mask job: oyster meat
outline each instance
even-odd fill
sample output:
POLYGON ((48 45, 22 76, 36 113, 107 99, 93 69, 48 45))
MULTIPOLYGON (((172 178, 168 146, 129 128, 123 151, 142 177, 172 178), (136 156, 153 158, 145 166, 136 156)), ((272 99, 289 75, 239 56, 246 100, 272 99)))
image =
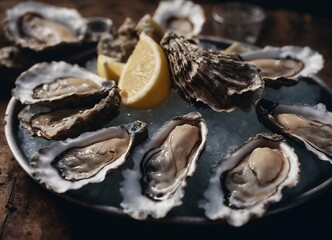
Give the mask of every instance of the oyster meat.
POLYGON ((19 100, 23 104, 36 104, 46 106, 50 106, 53 108, 63 107, 64 104, 71 107, 87 103, 95 102, 108 95, 109 90, 115 86, 115 82, 108 81, 89 71, 76 65, 72 65, 65 62, 57 62, 47 63, 45 62, 36 64, 21 74, 17 79, 15 83, 16 85, 12 92, 13 96, 19 100))
POLYGON ((245 61, 258 67, 261 71, 260 75, 266 81, 266 86, 277 87, 284 86, 282 85, 288 86, 296 84, 300 77, 309 77, 318 72, 323 68, 324 60, 321 54, 308 47, 288 46, 278 47, 266 46, 265 48, 246 52, 241 54, 241 58, 245 61))
POLYGON ((178 34, 183 36, 190 37, 199 35, 205 22, 205 16, 203 8, 199 5, 195 4, 191 1, 183 0, 174 0, 170 1, 161 1, 158 6, 152 18, 157 22, 167 31, 172 31, 178 34))
POLYGON ((32 176, 40 183, 46 186, 46 188, 58 193, 62 193, 69 190, 78 189, 89 183, 98 183, 104 180, 107 173, 118 168, 123 165, 134 146, 144 140, 148 136, 147 131, 146 124, 140 121, 136 121, 131 123, 115 127, 104 128, 94 132, 87 132, 76 138, 54 142, 48 146, 39 149, 31 158, 32 176))
POLYGON ((266 127, 273 131, 284 135, 301 143, 310 151, 317 155, 321 159, 332 163, 332 113, 326 110, 326 106, 324 104, 320 103, 315 106, 296 104, 290 105, 282 104, 264 99, 260 99, 256 105, 256 111, 259 121, 266 127))
POLYGON ((86 38, 86 22, 76 10, 72 9, 57 7, 43 3, 35 2, 23 2, 6 11, 4 23, 4 28, 7 38, 16 44, 24 48, 28 48, 38 52, 51 48, 67 45, 72 45, 79 44, 86 38))
POLYGON ((172 208, 181 204, 187 177, 193 175, 198 160, 207 140, 207 126, 201 115, 197 112, 193 112, 186 115, 176 117, 168 121, 141 147, 137 148, 133 154, 134 168, 123 172, 124 180, 120 190, 123 196, 123 201, 121 202, 124 212, 137 219, 145 219, 150 215, 154 218, 163 218, 172 208))
POLYGON ((100 127, 106 120, 115 118, 119 113, 120 100, 119 89, 114 86, 114 88, 110 89, 107 96, 96 103, 87 104, 75 107, 69 105, 65 108, 57 109, 46 107, 42 107, 38 105, 28 105, 20 111, 18 118, 20 121, 20 125, 28 130, 31 135, 35 135, 50 140, 64 139, 68 137, 75 137, 85 131, 94 130, 100 127))
POLYGON ((16 81, 16 87, 12 92, 14 97, 27 106, 19 113, 20 125, 27 129, 31 135, 39 136, 50 140, 54 140, 77 136, 84 131, 98 129, 106 119, 110 120, 116 117, 119 113, 120 100, 119 90, 114 82, 105 80, 94 74, 76 65, 71 65, 64 62, 53 62, 51 63, 41 63, 35 65, 20 75, 16 81))
POLYGON ((270 203, 279 201, 282 197, 282 190, 286 187, 293 187, 298 184, 300 171, 298 158, 293 149, 283 140, 282 136, 275 134, 258 134, 248 140, 242 145, 230 153, 215 166, 207 189, 204 194, 205 200, 200 201, 200 207, 204 208, 206 216, 210 219, 224 219, 230 224, 234 226, 240 226, 246 223, 252 216, 261 217, 270 203))
POLYGON ((217 112, 224 111, 230 112, 236 108, 247 108, 259 98, 265 84, 259 75, 260 70, 255 66, 239 61, 236 55, 232 55, 222 54, 221 52, 209 49, 204 49, 199 46, 191 39, 187 39, 174 33, 166 33, 162 39, 161 44, 168 58, 171 71, 173 84, 182 96, 188 101, 194 104, 200 102, 207 105, 217 112))

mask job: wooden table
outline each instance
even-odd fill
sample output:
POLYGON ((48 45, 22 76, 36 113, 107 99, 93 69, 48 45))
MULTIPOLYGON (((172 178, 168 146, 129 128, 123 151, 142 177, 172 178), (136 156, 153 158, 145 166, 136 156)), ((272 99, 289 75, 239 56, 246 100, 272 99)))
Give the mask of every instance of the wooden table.
MULTIPOLYGON (((234 228, 224 224, 213 224, 200 226, 166 224, 153 222, 141 222, 97 212, 66 201, 43 189, 30 178, 21 168, 15 160, 6 142, 2 127, 1 128, 0 144, 0 239, 80 239, 87 238, 100 239, 104 238, 111 239, 115 236, 130 237, 137 239, 144 239, 154 236, 168 236, 174 238, 180 233, 188 238, 193 236, 206 237, 230 238, 235 239, 247 235, 251 240, 252 236, 274 239, 279 239, 286 236, 291 232, 296 233, 298 237, 305 236, 319 237, 326 236, 332 237, 331 225, 332 219, 332 189, 328 190, 311 200, 299 206, 280 213, 252 221, 241 228, 234 228)), ((305 13, 299 13, 282 9, 276 10, 267 10, 267 18, 265 22, 257 45, 261 46, 270 45, 292 45, 309 46, 321 53, 325 59, 325 67, 318 75, 332 88, 332 21, 305 13)), ((84 17, 102 16, 111 18, 117 28, 127 15, 137 20, 146 13, 153 13, 157 6, 157 1, 130 0, 122 1, 92 1, 88 0, 72 1, 58 0, 57 5, 77 8, 84 17)), ((1 82, 0 119, 2 126, 6 107, 9 99, 10 87, 7 82, 1 82)), ((213 34, 211 15, 212 3, 201 3, 205 10, 207 20, 202 34, 213 34)), ((1 0, 0 5, 0 19, 3 18, 5 9, 14 6, 19 0, 1 0)), ((0 42, 2 46, 8 44, 1 33, 0 42)), ((54 4, 52 1, 44 1, 54 4)))

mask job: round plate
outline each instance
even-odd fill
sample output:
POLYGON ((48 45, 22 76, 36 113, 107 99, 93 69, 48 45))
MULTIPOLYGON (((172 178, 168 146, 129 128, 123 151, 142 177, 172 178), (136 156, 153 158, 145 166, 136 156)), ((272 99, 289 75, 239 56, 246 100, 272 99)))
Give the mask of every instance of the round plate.
MULTIPOLYGON (((248 111, 237 110, 230 113, 218 113, 206 108, 198 109, 190 105, 186 102, 173 91, 167 100, 160 106, 151 110, 134 110, 121 106, 119 117, 103 126, 114 126, 133 121, 138 119, 147 123, 150 136, 166 121, 176 116, 186 114, 193 111, 199 111, 206 121, 209 129, 207 144, 205 149, 200 158, 194 175, 188 179, 182 205, 174 208, 163 218, 157 221, 185 223, 207 223, 212 222, 205 217, 203 209, 199 208, 198 204, 203 198, 203 193, 207 188, 209 179, 211 175, 211 169, 223 156, 255 134, 270 131, 260 124, 256 117, 254 107, 248 111)), ((319 159, 299 144, 286 140, 294 148, 300 159, 301 167, 300 182, 295 188, 284 189, 282 201, 269 206, 266 215, 282 211, 308 200, 332 184, 332 165, 328 162, 319 159)), ((122 172, 133 165, 132 159, 129 157, 128 161, 117 170, 107 175, 106 179, 100 183, 89 184, 77 190, 72 190, 59 195, 75 203, 117 215, 126 216, 120 206, 122 198, 119 189, 123 180, 122 172)), ((30 157, 41 147, 47 145, 51 142, 37 137, 31 137, 26 130, 20 127, 17 116, 23 106, 13 97, 7 107, 5 119, 5 133, 9 146, 17 161, 26 172, 31 176, 31 168, 29 162, 30 157)), ((266 88, 263 93, 264 98, 288 104, 299 103, 314 105, 318 103, 324 103, 330 112, 332 108, 332 91, 317 77, 301 79, 297 85, 278 89, 266 88)), ((233 42, 212 37, 205 37, 201 39, 203 47, 222 49, 228 46, 233 42)))

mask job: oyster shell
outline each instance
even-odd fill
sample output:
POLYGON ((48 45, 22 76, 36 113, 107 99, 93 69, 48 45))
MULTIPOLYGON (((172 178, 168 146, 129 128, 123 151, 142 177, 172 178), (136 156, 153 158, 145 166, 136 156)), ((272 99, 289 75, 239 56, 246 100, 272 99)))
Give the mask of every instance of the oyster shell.
POLYGON ((137 24, 136 29, 137 34, 139 37, 142 32, 143 32, 149 36, 153 39, 158 43, 160 42, 165 32, 164 28, 160 25, 152 18, 150 14, 145 14, 139 21, 137 24))
POLYGON ((121 202, 124 212, 137 219, 145 219, 150 215, 154 218, 161 218, 165 216, 170 209, 181 204, 187 177, 192 176, 195 170, 197 162, 207 140, 207 126, 199 112, 193 112, 186 115, 175 117, 167 122, 141 147, 136 149, 133 154, 134 166, 132 170, 127 170, 123 172, 124 180, 120 189, 123 196, 123 201, 121 202))
POLYGON ((42 63, 36 64, 19 76, 15 82, 16 86, 12 91, 12 95, 16 98, 23 104, 36 104, 55 107, 63 107, 63 105, 71 106, 71 107, 87 103, 95 102, 108 95, 109 90, 115 86, 115 83, 111 81, 107 81, 95 74, 88 71, 87 70, 76 65, 72 65, 65 62, 54 62, 50 63, 42 63))
POLYGON ((154 39, 155 41, 159 43, 164 34, 164 31, 160 25, 153 20, 148 13, 141 18, 137 24, 130 18, 126 18, 124 22, 116 32, 108 33, 104 33, 98 43, 97 49, 99 54, 105 55, 110 57, 119 62, 125 63, 133 51, 139 39, 139 35, 143 32, 154 39))
POLYGON ((136 23, 132 19, 127 17, 124 22, 119 28, 117 32, 109 33, 104 33, 99 40, 97 48, 98 54, 102 54, 111 57, 116 61, 125 63, 133 51, 138 41, 138 37, 135 29, 136 23))
POLYGON ((209 186, 204 195, 206 200, 200 201, 200 207, 205 209, 205 213, 208 218, 213 220, 218 219, 224 219, 230 224, 234 226, 240 226, 246 223, 252 216, 261 217, 270 203, 279 201, 282 197, 282 190, 286 187, 293 187, 297 185, 299 180, 299 163, 298 158, 293 149, 283 140, 282 136, 275 134, 258 134, 248 140, 242 145, 231 152, 215 166, 209 182, 209 186))
POLYGON ((38 105, 28 105, 20 111, 18 118, 20 121, 20 125, 28 130, 31 135, 42 137, 46 139, 53 140, 64 139, 68 137, 75 137, 85 131, 98 129, 106 120, 115 118, 119 113, 120 100, 119 89, 114 86, 111 90, 110 88, 107 96, 98 102, 91 102, 91 103, 75 107, 68 105, 64 108, 59 109, 55 109, 47 107, 42 107, 38 105))
POLYGON ((161 43, 168 59, 171 70, 173 84, 180 93, 186 100, 194 104, 198 102, 206 104, 216 112, 225 111, 229 112, 237 108, 246 108, 260 96, 265 83, 259 76, 260 70, 256 67, 238 60, 236 55, 228 55, 209 49, 204 49, 200 47, 191 39, 187 39, 174 33, 166 33, 161 43))
MULTIPOLYGON (((12 85, 17 78, 22 72, 26 70, 34 64, 36 63, 36 60, 24 53, 22 50, 15 46, 8 46, 0 48, 0 73, 3 78, 7 80, 12 85)), ((14 87, 10 86, 10 89, 14 87)))
POLYGON ((48 146, 42 148, 32 156, 31 160, 32 172, 32 176, 40 183, 45 185, 49 189, 58 193, 62 193, 69 190, 78 189, 89 183, 97 183, 103 181, 107 173, 120 167, 126 160, 133 147, 147 137, 147 133, 146 124, 140 121, 136 121, 129 124, 101 129, 95 132, 88 132, 81 135, 77 138, 54 142, 48 146))
POLYGON ((32 49, 33 51, 40 52, 51 48, 69 45, 73 45, 81 43, 84 39, 86 35, 86 22, 76 10, 72 9, 57 7, 43 3, 35 2, 23 2, 10 9, 7 10, 4 21, 4 28, 7 38, 14 43, 24 48, 32 49))
POLYGON ((292 105, 282 104, 264 99, 260 99, 256 105, 256 112, 259 120, 263 125, 271 130, 271 131, 282 134, 301 143, 310 151, 317 155, 318 158, 332 163, 332 113, 326 110, 326 106, 324 104, 320 103, 314 106, 297 104, 292 105))
POLYGON ((195 4, 191 1, 181 0, 174 0, 170 1, 161 1, 158 6, 153 16, 154 20, 160 24, 166 31, 173 31, 180 35, 188 37, 199 35, 205 22, 205 17, 203 8, 199 5, 195 4))
POLYGON ((18 48, 14 46, 6 46, 8 47, 4 47, 0 48, 0 68, 14 68, 23 69, 28 68, 27 66, 31 67, 31 62, 35 61, 34 60, 25 54, 18 48))
POLYGON ((261 77, 266 81, 266 86, 277 87, 284 86, 282 85, 288 86, 296 84, 300 77, 309 77, 321 70, 324 64, 324 60, 321 54, 308 47, 288 46, 278 47, 266 46, 265 48, 253 51, 246 52, 241 54, 242 59, 247 62, 256 66, 261 69, 261 77))

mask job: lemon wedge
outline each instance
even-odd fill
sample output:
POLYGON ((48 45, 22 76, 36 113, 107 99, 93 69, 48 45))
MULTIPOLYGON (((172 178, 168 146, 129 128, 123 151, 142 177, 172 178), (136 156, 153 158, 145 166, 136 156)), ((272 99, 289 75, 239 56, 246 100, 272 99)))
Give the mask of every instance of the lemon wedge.
POLYGON ((121 74, 125 65, 124 63, 119 62, 112 58, 102 54, 99 54, 97 58, 97 72, 99 76, 108 80, 113 80, 117 82, 118 81, 121 74))
POLYGON ((171 84, 168 64, 166 56, 159 44, 146 34, 142 32, 139 40, 133 52, 126 63, 119 80, 118 86, 121 90, 120 94, 123 104, 136 109, 147 109, 155 107, 159 105, 166 100, 170 92, 171 84))

